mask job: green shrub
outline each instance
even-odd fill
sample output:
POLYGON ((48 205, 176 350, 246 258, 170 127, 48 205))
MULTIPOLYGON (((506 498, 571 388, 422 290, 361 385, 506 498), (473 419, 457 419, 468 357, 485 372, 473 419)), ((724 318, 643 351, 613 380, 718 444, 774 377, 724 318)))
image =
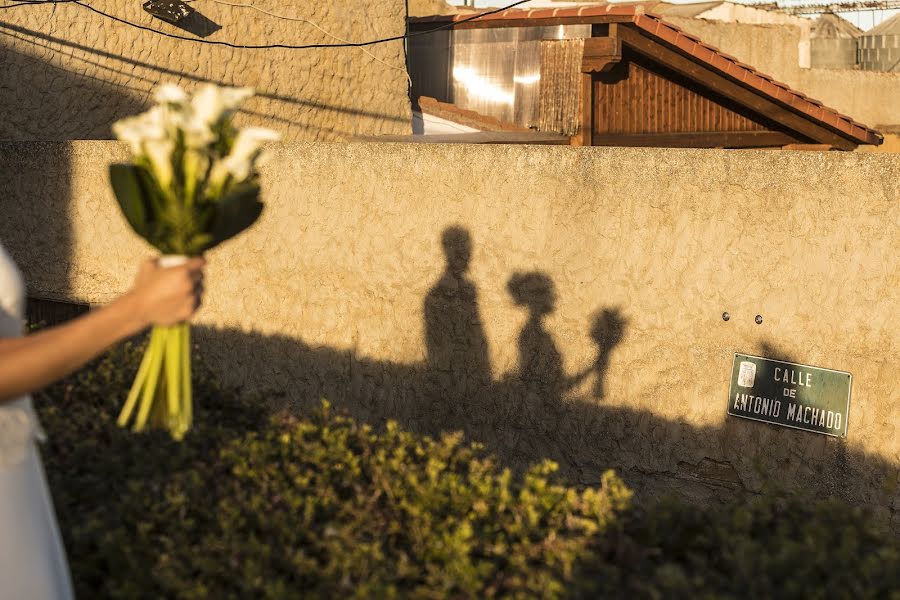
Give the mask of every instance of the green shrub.
POLYGON ((309 420, 282 415, 262 421, 258 404, 217 389, 205 376, 197 379, 198 424, 182 444, 171 442, 165 434, 137 435, 115 429, 114 420, 133 371, 121 365, 135 362, 136 350, 130 345, 69 381, 50 389, 41 405, 46 428, 52 435, 44 453, 79 595, 86 597, 279 598, 299 595, 325 597, 559 597, 591 538, 610 525, 629 504, 630 493, 610 472, 602 489, 579 491, 551 482, 552 464, 541 464, 519 479, 498 468, 476 448, 461 444, 458 434, 434 440, 413 435, 391 424, 379 432, 332 413, 326 406, 309 420))
POLYGON ((579 491, 557 482, 550 463, 538 465, 520 478, 498 468, 479 448, 466 445, 454 434, 435 440, 407 433, 392 423, 377 431, 323 408, 311 417, 267 416, 262 399, 219 388, 201 367, 195 377, 196 427, 181 444, 157 433, 137 435, 115 428, 115 420, 141 354, 139 347, 128 343, 75 376, 48 389, 37 400, 50 439, 43 451, 77 592, 81 598, 522 597, 691 597, 898 597, 900 561, 896 539, 873 528, 866 514, 838 502, 765 499, 706 509, 668 500, 631 508, 631 492, 610 472, 600 488, 579 491))
POLYGON ((583 574, 614 563, 619 567, 611 572, 615 579, 592 589, 589 578, 579 577, 580 591, 596 590, 624 597, 655 598, 824 598, 873 599, 900 598, 900 547, 893 535, 874 526, 869 514, 835 499, 813 500, 796 497, 786 498, 759 497, 743 502, 701 508, 673 499, 654 502, 623 515, 619 538, 602 537, 582 566, 583 574))

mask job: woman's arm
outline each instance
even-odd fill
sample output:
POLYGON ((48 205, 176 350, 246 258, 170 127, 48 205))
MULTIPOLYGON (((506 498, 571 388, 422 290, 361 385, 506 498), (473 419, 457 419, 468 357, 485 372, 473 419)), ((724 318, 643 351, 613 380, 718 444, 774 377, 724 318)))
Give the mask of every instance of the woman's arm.
POLYGON ((180 267, 161 268, 152 260, 143 263, 132 290, 108 305, 63 325, 47 329, 27 337, 0 339, 0 404, 43 387, 73 372, 98 355, 111 345, 152 325, 171 325, 187 320, 197 310, 202 290, 202 269, 205 263, 202 258, 193 258, 180 267))

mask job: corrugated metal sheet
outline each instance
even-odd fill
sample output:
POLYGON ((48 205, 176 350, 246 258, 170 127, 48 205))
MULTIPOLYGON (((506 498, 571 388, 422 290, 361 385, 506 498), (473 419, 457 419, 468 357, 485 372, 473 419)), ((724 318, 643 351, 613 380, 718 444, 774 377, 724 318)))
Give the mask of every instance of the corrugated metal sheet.
POLYGON ((866 70, 894 72, 900 72, 900 13, 863 34, 858 39, 858 60, 860 68, 866 70))
POLYGON ((534 27, 477 29, 439 32, 428 36, 413 37, 410 41, 410 69, 414 84, 413 93, 417 96, 429 96, 502 121, 514 123, 529 128, 538 128, 540 119, 541 61, 541 42, 545 40, 578 39, 590 36, 590 25, 569 25, 534 27))
POLYGON ((541 79, 541 41, 590 36, 590 25, 577 26, 558 26, 461 30, 454 33, 453 46, 453 60, 451 72, 453 102, 465 108, 482 114, 530 128, 538 128, 541 79))

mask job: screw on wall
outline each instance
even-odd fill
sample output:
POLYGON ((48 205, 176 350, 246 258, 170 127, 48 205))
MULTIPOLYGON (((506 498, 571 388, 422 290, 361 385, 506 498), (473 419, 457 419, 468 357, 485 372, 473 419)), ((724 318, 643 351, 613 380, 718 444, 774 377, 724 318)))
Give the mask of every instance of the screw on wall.
POLYGON ((755 320, 756 324, 760 325, 761 324, 763 323, 763 317, 760 315, 756 315, 755 320))
POLYGON ((723 311, 722 316, 723 321, 729 321, 730 317, 730 315, 728 312, 724 312, 723 311))

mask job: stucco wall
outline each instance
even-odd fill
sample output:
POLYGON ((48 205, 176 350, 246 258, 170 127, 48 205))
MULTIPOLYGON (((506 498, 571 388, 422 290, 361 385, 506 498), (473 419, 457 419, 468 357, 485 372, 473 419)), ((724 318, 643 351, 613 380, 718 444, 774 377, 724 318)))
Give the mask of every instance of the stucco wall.
POLYGON ((736 23, 699 19, 666 17, 666 20, 724 52, 788 85, 795 86, 799 83, 799 73, 801 69, 799 60, 802 32, 800 28, 788 25, 736 23))
POLYGON ((804 29, 809 30, 812 23, 811 19, 776 12, 745 5, 724 2, 700 14, 700 18, 708 20, 756 24, 767 24, 790 25, 804 29))
POLYGON ((894 133, 885 133, 884 136, 883 143, 878 146, 860 146, 857 151, 864 152, 889 153, 900 153, 900 134, 894 133))
POLYGON ((812 21, 802 17, 782 14, 767 10, 758 9, 748 6, 723 2, 723 3, 703 13, 698 17, 706 20, 767 25, 788 25, 799 29, 798 63, 801 68, 810 68, 810 54, 811 48, 810 41, 812 21))
MULTIPOLYGON (((325 397, 375 425, 390 417, 422 432, 461 429, 515 467, 545 457, 559 460, 571 481, 593 483, 605 467, 618 468, 632 485, 653 493, 674 490, 701 500, 760 491, 768 484, 840 496, 876 508, 887 523, 900 515, 900 392, 896 383, 900 304, 900 156, 882 154, 628 149, 515 146, 315 144, 279 146, 264 171, 265 211, 258 226, 209 256, 208 293, 195 330, 202 352, 230 383, 285 392, 275 400, 306 408, 325 397), (725 416, 732 357, 736 350, 847 371, 854 375, 848 439, 842 440, 725 416), (472 249, 467 273, 456 275, 466 264, 466 237, 472 249)), ((102 303, 127 289, 137 261, 150 251, 127 230, 105 182, 107 164, 126 155, 113 141, 66 144, 0 144, 0 237, 23 267, 32 295, 102 303)))
POLYGON ((818 100, 873 127, 883 126, 900 125, 900 73, 891 73, 850 70, 809 69, 801 70, 799 87, 805 94, 818 100))
MULTIPOLYGON (((398 41, 366 48, 336 48, 305 50, 269 49, 234 49, 171 39, 112 21, 75 4, 21 6, 2 11, 0 26, 0 139, 30 140, 108 139, 112 120, 145 110, 149 92, 158 82, 177 82, 188 87, 207 81, 256 87, 261 95, 249 102, 240 121, 277 127, 288 140, 337 140, 355 135, 404 134, 412 132, 402 43, 398 41)), ((353 42, 403 34, 405 27, 404 0, 388 0, 362 4, 348 0, 325 2, 314 0, 255 0, 254 5, 274 13, 307 19, 335 36, 353 42)), ((222 27, 204 39, 247 44, 287 44, 332 43, 336 41, 309 23, 278 19, 250 9, 222 5, 211 1, 192 4, 206 19, 222 27)), ((97 3, 97 8, 121 18, 173 34, 198 37, 146 14, 138 1, 97 3)))

